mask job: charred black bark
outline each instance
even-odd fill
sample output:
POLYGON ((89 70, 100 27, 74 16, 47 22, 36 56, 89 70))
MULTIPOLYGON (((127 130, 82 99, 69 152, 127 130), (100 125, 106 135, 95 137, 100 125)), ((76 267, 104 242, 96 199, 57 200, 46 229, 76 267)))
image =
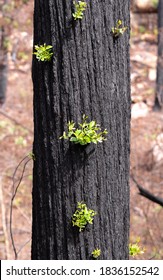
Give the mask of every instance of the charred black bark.
POLYGON ((153 109, 155 111, 160 111, 162 107, 163 103, 163 0, 159 0, 158 11, 158 49, 157 68, 157 73, 156 86, 156 90, 155 103, 153 109))
POLYGON ((34 44, 52 44, 54 53, 53 60, 49 62, 39 62, 34 57, 32 70, 34 90, 34 142, 33 149, 35 156, 33 176, 33 219, 32 242, 32 259, 90 259, 92 251, 96 248, 102 249, 100 259, 128 259, 129 211, 129 157, 130 145, 129 141, 130 125, 130 90, 129 69, 129 1, 96 0, 87 2, 87 8, 84 14, 83 19, 75 22, 72 17, 73 7, 73 0, 35 0, 34 23, 34 44), (95 119, 103 128, 108 130, 107 142, 96 145, 91 144, 87 147, 76 145, 59 138, 66 129, 69 120, 80 122, 84 113, 91 119, 95 119), (93 225, 88 225, 84 231, 79 233, 78 229, 72 226, 71 219, 79 201, 84 201, 88 207, 99 213, 95 216, 93 225), (115 26, 118 19, 123 21, 124 26, 128 26, 127 30, 122 37, 114 39, 111 33, 111 28, 115 26))

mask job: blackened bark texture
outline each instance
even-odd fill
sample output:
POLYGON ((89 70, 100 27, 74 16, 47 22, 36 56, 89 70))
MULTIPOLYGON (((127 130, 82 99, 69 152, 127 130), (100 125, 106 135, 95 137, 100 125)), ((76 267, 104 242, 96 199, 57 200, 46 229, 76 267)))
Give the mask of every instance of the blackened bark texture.
POLYGON ((156 90, 156 94, 155 98, 154 111, 160 111, 162 107, 163 103, 163 0, 159 0, 158 11, 158 50, 157 67, 157 71, 156 90))
POLYGON ((32 259, 83 259, 91 259, 91 252, 97 248, 101 249, 100 259, 128 259, 129 211, 129 156, 130 146, 129 142, 130 122, 130 90, 129 67, 129 0, 97 0, 87 1, 87 7, 82 20, 74 21, 72 17, 73 7, 73 0, 35 0, 34 21, 34 44, 52 44, 54 53, 53 62, 45 63, 33 59, 34 111, 34 144, 33 149, 35 156, 33 178, 33 219, 32 242, 32 259), (103 128, 109 130, 107 141, 97 145, 91 144, 86 147, 72 144, 68 141, 59 138, 67 128, 68 121, 81 122, 83 113, 87 115, 90 120, 94 119, 103 128), (77 202, 85 201, 89 208, 98 212, 94 219, 93 225, 87 225, 84 231, 80 233, 78 229, 72 226, 71 218, 76 209, 77 202), (121 19, 128 28, 124 35, 115 39, 111 33, 111 28, 115 26, 118 19, 121 19))
POLYGON ((6 96, 7 80, 8 66, 7 53, 7 49, 5 45, 5 41, 6 37, 5 36, 5 32, 3 27, 0 27, 0 105, 2 105, 5 101, 6 96))

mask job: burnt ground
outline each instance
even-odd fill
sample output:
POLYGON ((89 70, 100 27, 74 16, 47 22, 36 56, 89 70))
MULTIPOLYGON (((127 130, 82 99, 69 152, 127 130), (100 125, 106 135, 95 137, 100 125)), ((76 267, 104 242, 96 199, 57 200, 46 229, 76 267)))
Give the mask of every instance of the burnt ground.
MULTIPOLYGON (((9 216, 10 212, 11 199, 14 189, 17 185, 22 173, 23 167, 29 158, 28 155, 32 149, 33 133, 33 114, 32 103, 33 95, 32 91, 31 70, 32 36, 32 15, 33 11, 32 0, 29 4, 17 11, 17 19, 20 25, 13 29, 10 35, 10 39, 14 48, 10 47, 8 55, 9 59, 8 84, 6 102, 0 109, 0 143, 1 147, 0 162, 0 198, 1 202, 0 217, 0 259, 14 259, 14 253, 11 245, 9 216), (26 157, 18 168, 13 181, 13 176, 15 169, 24 157, 26 157), (13 53, 14 51, 17 57, 15 61, 13 53)), ((154 194, 163 198, 163 176, 162 172, 163 162, 163 112, 153 112, 152 108, 154 102, 157 54, 157 35, 145 33, 143 34, 135 33, 131 38, 131 55, 132 109, 131 132, 131 173, 139 184, 154 194)), ((131 179, 131 228, 130 232, 131 242, 135 242, 138 236, 141 239, 140 243, 145 249, 145 253, 137 257, 137 259, 163 259, 163 211, 162 207, 154 203, 139 195, 135 184, 131 179)), ((22 182, 17 191, 16 197, 13 202, 13 215, 12 228, 16 249, 18 253, 18 259, 30 259, 31 225, 31 201, 32 179, 32 160, 30 160, 26 167, 22 182)))

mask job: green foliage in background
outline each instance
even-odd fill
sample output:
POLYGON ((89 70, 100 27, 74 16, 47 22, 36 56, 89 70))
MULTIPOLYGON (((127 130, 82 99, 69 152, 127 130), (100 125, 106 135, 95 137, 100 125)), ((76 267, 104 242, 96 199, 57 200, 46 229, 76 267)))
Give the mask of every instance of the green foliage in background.
POLYGON ((156 8, 158 7, 159 0, 152 0, 153 7, 156 8))
POLYGON ((15 144, 20 146, 25 147, 27 146, 27 141, 23 136, 19 136, 15 138, 15 144))
POLYGON ((147 32, 146 27, 142 25, 139 25, 139 32, 143 34, 147 32))

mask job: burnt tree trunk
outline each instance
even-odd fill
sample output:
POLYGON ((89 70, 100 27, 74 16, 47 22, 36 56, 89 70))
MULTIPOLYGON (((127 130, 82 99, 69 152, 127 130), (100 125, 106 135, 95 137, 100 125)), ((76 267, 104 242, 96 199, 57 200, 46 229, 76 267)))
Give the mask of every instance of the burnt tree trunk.
POLYGON ((73 21, 72 15, 73 9, 73 0, 35 0, 34 21, 34 45, 47 43, 53 46, 54 55, 51 62, 40 62, 34 57, 32 70, 34 90, 34 140, 33 151, 35 155, 33 178, 33 218, 32 241, 32 259, 72 259, 91 259, 91 252, 97 248, 101 249, 100 259, 128 259, 129 213, 129 159, 130 143, 129 139, 130 131, 130 90, 129 67, 129 0, 120 1, 104 0, 87 1, 87 7, 82 20, 73 21), (86 147, 73 144, 68 141, 59 138, 67 128, 68 121, 81 122, 83 113, 87 115, 90 120, 96 120, 101 127, 108 130, 107 141, 96 145, 90 144, 86 147), (94 219, 93 225, 88 225, 83 232, 79 233, 79 230, 72 226, 71 218, 76 209, 77 202, 85 201, 89 208, 98 212, 94 219), (114 38, 110 29, 115 26, 118 19, 123 21, 124 26, 128 27, 127 31, 120 37, 114 38))
POLYGON ((157 70, 156 89, 156 94, 155 98, 154 111, 160 111, 162 107, 163 103, 163 0, 159 0, 158 11, 158 51, 157 66, 157 70))

